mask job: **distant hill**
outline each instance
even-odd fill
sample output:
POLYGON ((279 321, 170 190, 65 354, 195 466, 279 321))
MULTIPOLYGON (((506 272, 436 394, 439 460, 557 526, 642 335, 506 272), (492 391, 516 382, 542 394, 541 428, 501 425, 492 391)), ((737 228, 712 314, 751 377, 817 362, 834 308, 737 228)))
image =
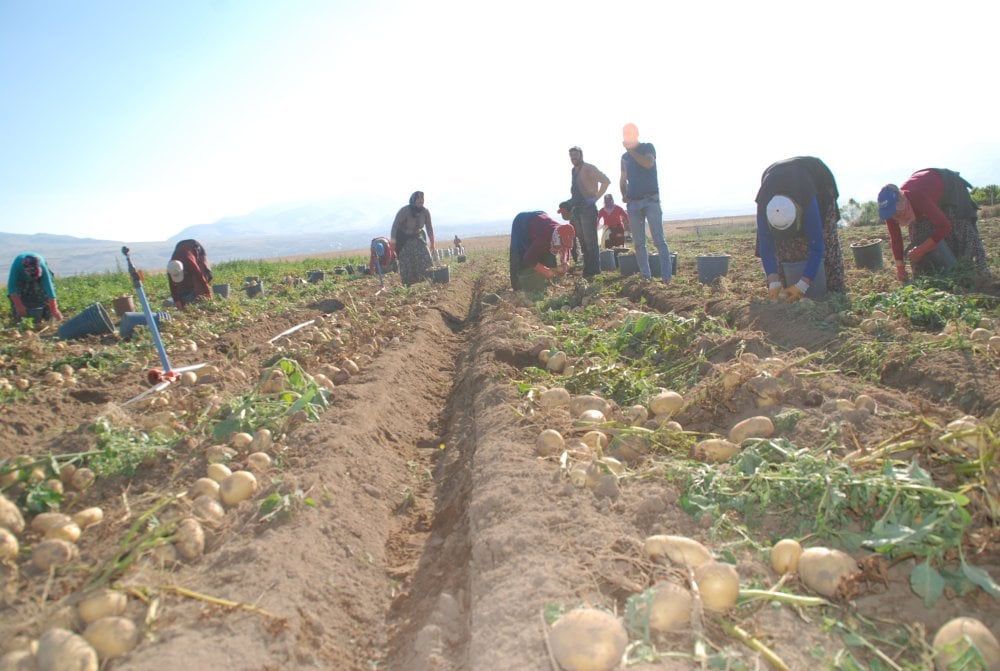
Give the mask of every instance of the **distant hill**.
MULTIPOLYGON (((260 209, 245 215, 227 217, 211 224, 189 226, 164 242, 138 242, 101 240, 60 235, 0 233, 0 249, 6 250, 11 259, 18 253, 34 250, 45 258, 57 276, 119 271, 125 268, 121 247, 128 244, 135 264, 144 269, 163 269, 177 241, 193 237, 203 243, 213 264, 236 259, 252 259, 319 254, 367 248, 373 237, 389 234, 399 203, 371 197, 353 196, 347 198, 276 205, 260 209)), ((453 216, 434 216, 435 236, 444 244, 457 235, 462 238, 509 234, 511 218, 500 220, 472 221, 453 216)), ((666 212, 666 217, 680 219, 724 216, 748 211, 746 207, 696 212, 666 212)), ((0 283, 6 279, 6 267, 0 270, 0 283)), ((10 260, 0 259, 0 268, 10 260)))

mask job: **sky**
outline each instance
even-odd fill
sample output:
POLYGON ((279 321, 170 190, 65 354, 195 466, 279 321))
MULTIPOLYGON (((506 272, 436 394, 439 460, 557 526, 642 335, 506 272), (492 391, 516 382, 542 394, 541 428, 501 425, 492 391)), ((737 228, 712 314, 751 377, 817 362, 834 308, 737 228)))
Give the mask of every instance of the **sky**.
POLYGON ((795 155, 818 155, 832 168, 845 200, 874 200, 880 187, 926 167, 952 167, 977 186, 1000 182, 1000 124, 996 123, 995 41, 1000 5, 979 0, 802 2, 785 0, 672 2, 521 0, 487 3, 441 0, 0 0, 0 232, 58 234, 128 241, 165 240, 184 228, 285 203, 318 200, 385 202, 388 217, 420 189, 437 222, 508 220, 522 210, 553 210, 570 192, 569 146, 582 146, 585 159, 609 175, 617 199, 623 123, 633 122, 656 148, 662 201, 667 219, 722 212, 750 214, 762 171, 772 162, 795 155))

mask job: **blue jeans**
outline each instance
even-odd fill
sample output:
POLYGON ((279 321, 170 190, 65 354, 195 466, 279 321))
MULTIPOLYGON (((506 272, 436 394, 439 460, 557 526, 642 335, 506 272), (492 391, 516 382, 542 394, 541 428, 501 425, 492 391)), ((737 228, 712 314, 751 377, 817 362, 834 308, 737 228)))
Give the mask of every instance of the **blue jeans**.
POLYGON ((662 279, 669 282, 672 278, 672 264, 669 249, 664 236, 661 204, 657 195, 635 200, 630 199, 627 203, 627 212, 629 218, 638 268, 643 277, 650 278, 651 276, 646 239, 646 228, 647 224, 659 254, 662 279))
POLYGON ((588 277, 600 273, 599 260, 599 243, 597 233, 597 226, 598 212, 595 205, 579 205, 573 207, 571 211, 571 222, 576 230, 577 239, 580 239, 584 260, 583 276, 588 277))

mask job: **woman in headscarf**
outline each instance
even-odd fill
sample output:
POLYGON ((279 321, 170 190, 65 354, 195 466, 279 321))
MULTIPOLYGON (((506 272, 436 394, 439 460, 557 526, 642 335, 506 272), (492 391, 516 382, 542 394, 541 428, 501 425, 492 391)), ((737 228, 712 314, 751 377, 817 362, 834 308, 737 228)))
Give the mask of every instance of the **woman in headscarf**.
POLYGON ((512 222, 510 253, 510 276, 512 289, 534 293, 543 292, 549 280, 567 274, 569 257, 575 238, 575 230, 572 224, 566 223, 561 224, 542 211, 529 211, 519 213, 512 222))
POLYGON ((58 321, 63 318, 58 306, 52 274, 44 260, 39 254, 25 253, 17 256, 11 266, 8 280, 7 289, 15 324, 24 318, 30 317, 36 320, 54 319, 58 321))
POLYGON ((409 204, 398 211, 392 226, 390 235, 392 248, 398 258, 400 277, 403 284, 407 286, 419 281, 427 279, 432 265, 432 254, 436 248, 430 213, 424 206, 424 193, 416 190, 410 197, 409 204))

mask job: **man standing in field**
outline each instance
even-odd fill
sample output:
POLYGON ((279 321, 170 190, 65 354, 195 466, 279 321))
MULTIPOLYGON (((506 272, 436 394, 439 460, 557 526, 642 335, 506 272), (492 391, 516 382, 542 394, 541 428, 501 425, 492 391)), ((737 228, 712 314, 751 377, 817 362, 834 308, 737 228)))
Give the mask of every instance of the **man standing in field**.
POLYGON ((621 164, 620 191, 627 208, 639 272, 648 280, 651 276, 646 239, 647 224, 660 257, 661 278, 665 283, 672 280, 672 266, 669 249, 664 236, 662 213, 659 195, 655 147, 651 143, 639 143, 638 127, 630 122, 623 127, 623 145, 626 150, 622 157, 621 164))
POLYGON ((569 149, 569 156, 573 167, 571 173, 571 220, 582 247, 584 262, 583 277, 591 277, 599 272, 599 243, 597 233, 598 212, 596 203, 603 196, 610 184, 609 178, 593 165, 584 162, 582 149, 575 146, 569 149))

